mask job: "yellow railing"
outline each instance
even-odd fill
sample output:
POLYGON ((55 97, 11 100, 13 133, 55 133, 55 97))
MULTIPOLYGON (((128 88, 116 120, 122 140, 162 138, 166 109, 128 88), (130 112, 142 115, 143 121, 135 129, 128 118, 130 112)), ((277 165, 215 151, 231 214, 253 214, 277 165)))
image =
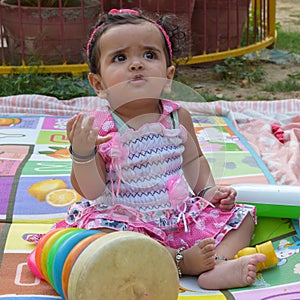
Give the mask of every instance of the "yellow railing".
MULTIPOLYGON (((206 53, 206 50, 199 50, 200 54, 195 54, 187 59, 181 59, 176 62, 178 64, 197 64, 222 60, 229 56, 238 56, 272 46, 276 40, 275 22, 276 4, 275 0, 252 0, 250 6, 247 10, 247 19, 243 28, 244 38, 244 44, 246 35, 249 40, 249 34, 252 40, 244 45, 240 41, 240 44, 234 48, 230 48, 220 51, 217 48, 214 52, 206 53), (253 37, 253 33, 255 33, 254 39, 253 37)), ((28 65, 23 59, 21 65, 5 65, 3 62, 0 66, 0 74, 5 74, 27 72, 36 71, 40 73, 64 73, 81 74, 89 71, 87 63, 73 64, 68 63, 60 64, 41 64, 37 66, 28 65)), ((3 37, 1 37, 1 46, 3 43, 3 37)), ((202 0, 201 5, 206 1, 208 0, 202 0)), ((191 1, 190 2, 197 3, 197 0, 191 1)), ((193 35, 193 26, 191 29, 193 35)), ((231 0, 227 0, 229 4, 231 0)), ((224 0, 215 0, 220 1, 226 1, 224 0)))

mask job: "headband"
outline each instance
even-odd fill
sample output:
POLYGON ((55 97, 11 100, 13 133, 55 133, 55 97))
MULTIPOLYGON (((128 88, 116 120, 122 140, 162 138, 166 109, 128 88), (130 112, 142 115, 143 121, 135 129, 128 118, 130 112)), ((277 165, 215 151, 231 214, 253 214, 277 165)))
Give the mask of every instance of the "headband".
MULTIPOLYGON (((168 48, 169 54, 172 61, 172 47, 170 39, 167 33, 163 27, 155 21, 153 20, 148 20, 150 21, 155 25, 156 25, 163 35, 166 41, 168 48)), ((130 9, 112 9, 107 13, 111 15, 120 14, 130 14, 140 16, 140 14, 138 11, 130 9)), ((95 35, 105 24, 106 23, 102 23, 93 30, 87 43, 86 52, 87 57, 89 57, 90 53, 89 49, 92 41, 95 35)))

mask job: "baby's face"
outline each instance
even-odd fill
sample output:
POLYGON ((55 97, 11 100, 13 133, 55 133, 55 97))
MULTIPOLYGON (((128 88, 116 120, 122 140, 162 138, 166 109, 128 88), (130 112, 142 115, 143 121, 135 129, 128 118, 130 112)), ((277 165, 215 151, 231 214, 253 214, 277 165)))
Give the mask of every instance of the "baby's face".
POLYGON ((155 24, 146 21, 140 24, 124 24, 109 28, 102 35, 98 44, 100 48, 100 73, 102 90, 106 90, 110 102, 119 101, 122 99, 122 103, 115 103, 114 106, 124 104, 124 101, 131 101, 143 99, 158 99, 168 81, 172 79, 174 74, 174 66, 167 67, 165 52, 165 44, 162 34, 155 24))

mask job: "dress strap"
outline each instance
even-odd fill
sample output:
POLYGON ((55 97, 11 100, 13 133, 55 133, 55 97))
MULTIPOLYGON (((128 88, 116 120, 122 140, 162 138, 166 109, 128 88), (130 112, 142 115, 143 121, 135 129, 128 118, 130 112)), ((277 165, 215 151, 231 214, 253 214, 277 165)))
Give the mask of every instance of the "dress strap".
POLYGON ((177 110, 172 112, 171 112, 170 116, 172 120, 173 129, 175 129, 179 127, 179 121, 178 112, 177 110))
POLYGON ((125 132, 128 128, 129 130, 129 126, 116 114, 111 110, 110 111, 111 115, 120 134, 126 133, 125 132))

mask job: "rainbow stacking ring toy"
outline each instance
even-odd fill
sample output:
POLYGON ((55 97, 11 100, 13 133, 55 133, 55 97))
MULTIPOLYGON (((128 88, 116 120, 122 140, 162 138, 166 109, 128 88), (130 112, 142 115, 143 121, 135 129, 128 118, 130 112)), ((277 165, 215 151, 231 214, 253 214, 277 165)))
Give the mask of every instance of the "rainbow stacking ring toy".
POLYGON ((34 275, 47 281, 64 300, 77 300, 96 299, 114 300, 118 299, 130 300, 134 298, 152 300, 178 300, 179 280, 176 266, 173 259, 165 247, 149 237, 139 233, 131 232, 115 232, 107 234, 97 230, 90 230, 73 228, 55 229, 45 234, 28 258, 28 267, 34 275))
POLYGON ((63 294, 65 299, 68 299, 68 290, 69 278, 71 270, 77 258, 84 249, 92 242, 105 234, 101 233, 98 233, 90 236, 84 239, 75 246, 71 251, 67 257, 63 266, 62 275, 62 284, 63 294))

